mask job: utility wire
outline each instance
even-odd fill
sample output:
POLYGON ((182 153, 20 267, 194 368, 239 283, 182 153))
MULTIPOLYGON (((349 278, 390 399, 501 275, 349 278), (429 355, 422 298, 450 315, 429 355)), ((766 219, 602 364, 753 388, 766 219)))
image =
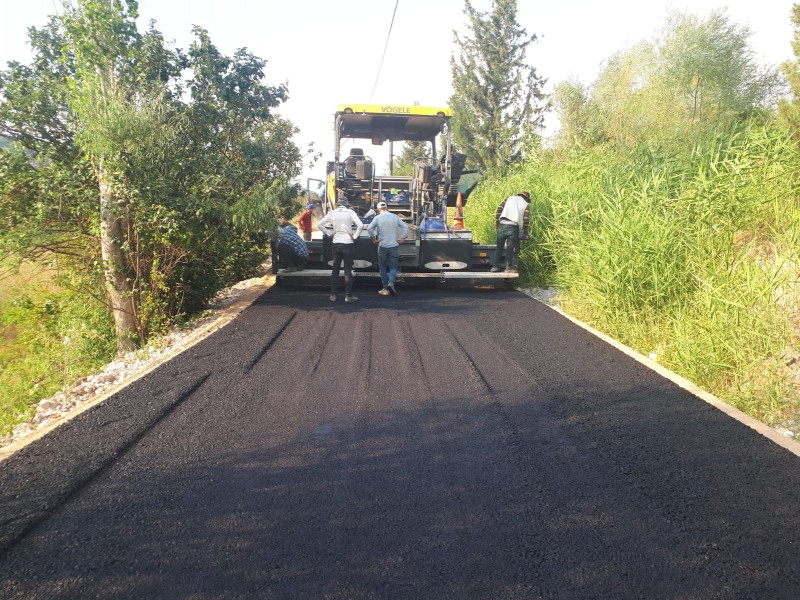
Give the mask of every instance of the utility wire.
POLYGON ((380 75, 384 61, 393 25, 395 18, 396 13, 399 2, 399 0, 396 0, 393 14, 386 40, 385 46, 374 85, 369 99, 368 103, 371 103, 380 75))

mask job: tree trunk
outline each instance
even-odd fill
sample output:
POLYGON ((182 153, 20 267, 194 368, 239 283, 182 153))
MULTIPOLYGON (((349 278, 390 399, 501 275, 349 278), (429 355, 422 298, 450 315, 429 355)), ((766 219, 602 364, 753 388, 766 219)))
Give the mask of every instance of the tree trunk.
POLYGON ((118 352, 123 352, 136 349, 137 319, 133 291, 132 281, 127 272, 127 260, 122 248, 126 233, 124 219, 118 215, 118 200, 113 194, 101 162, 98 177, 100 191, 101 247, 105 276, 105 285, 115 325, 118 352))

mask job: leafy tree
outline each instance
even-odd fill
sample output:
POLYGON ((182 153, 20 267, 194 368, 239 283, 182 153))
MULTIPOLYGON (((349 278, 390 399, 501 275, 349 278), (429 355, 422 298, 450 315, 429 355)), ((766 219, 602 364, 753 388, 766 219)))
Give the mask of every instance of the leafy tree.
POLYGON ((598 118, 597 110, 593 103, 590 90, 578 81, 564 81, 555 87, 553 95, 553 105, 560 116, 561 128, 560 137, 564 140, 574 140, 592 145, 602 142, 604 136, 603 127, 598 118))
MULTIPOLYGON (((786 77, 791 93, 791 99, 782 99, 779 105, 779 115, 784 123, 790 128, 796 137, 800 137, 800 62, 796 61, 788 61, 781 66, 781 70, 786 77)), ((794 4, 791 13, 791 21, 794 26, 794 34, 792 42, 792 46, 795 57, 800 58, 800 4, 794 4)))
POLYGON ((500 166, 517 161, 522 157, 525 146, 533 140, 543 121, 544 80, 536 74, 535 68, 525 63, 525 56, 528 46, 538 38, 535 34, 530 36, 516 21, 517 0, 493 0, 491 10, 487 12, 477 11, 469 0, 465 0, 464 13, 468 16, 470 35, 462 39, 455 33, 455 41, 460 50, 459 56, 451 56, 453 92, 450 102, 455 114, 452 120, 455 142, 470 159, 469 163, 482 170, 500 166))
POLYGON ((143 138, 151 138, 159 134, 158 107, 153 106, 153 98, 137 96, 134 84, 136 58, 140 51, 141 39, 136 28, 136 5, 120 3, 117 8, 105 1, 88 1, 76 6, 67 4, 61 21, 66 41, 62 51, 71 54, 72 69, 67 81, 67 101, 75 119, 77 144, 86 154, 92 168, 99 192, 101 254, 107 292, 114 319, 120 350, 132 350, 137 330, 137 308, 134 290, 134 269, 130 260, 135 254, 124 250, 133 231, 132 216, 127 206, 125 178, 126 154, 136 151, 143 138))
POLYGON ((745 119, 760 109, 774 104, 783 88, 779 73, 773 69, 760 69, 748 44, 749 28, 732 23, 724 11, 716 11, 704 20, 688 14, 676 13, 671 16, 660 38, 653 42, 639 44, 610 58, 601 74, 589 90, 566 83, 557 87, 556 102, 562 122, 562 136, 566 141, 577 139, 582 143, 596 144, 610 141, 620 146, 630 146, 645 142, 698 136, 716 127, 745 119))
POLYGON ((681 113, 690 124, 713 120, 732 121, 750 115, 756 108, 775 102, 782 91, 782 83, 778 73, 773 69, 762 69, 757 63, 755 54, 748 41, 752 33, 748 27, 732 22, 724 10, 714 12, 704 21, 692 15, 678 13, 670 19, 667 34, 657 49, 660 68, 658 75, 660 79, 672 83, 679 93, 681 113))
POLYGON ((14 141, 16 150, 0 152, 0 252, 34 257, 55 253, 63 257, 71 272, 103 280, 108 305, 114 316, 120 349, 127 349, 167 325, 176 315, 200 308, 220 287, 252 272, 261 263, 276 210, 296 197, 297 189, 288 182, 300 172, 300 153, 291 141, 294 125, 273 115, 271 111, 287 98, 287 87, 263 85, 265 61, 242 49, 229 58, 219 53, 204 30, 195 28, 195 40, 187 54, 168 48, 153 26, 143 35, 135 29, 136 1, 78 0, 42 29, 30 29, 35 58, 31 66, 12 63, 0 76, 0 134, 14 141))

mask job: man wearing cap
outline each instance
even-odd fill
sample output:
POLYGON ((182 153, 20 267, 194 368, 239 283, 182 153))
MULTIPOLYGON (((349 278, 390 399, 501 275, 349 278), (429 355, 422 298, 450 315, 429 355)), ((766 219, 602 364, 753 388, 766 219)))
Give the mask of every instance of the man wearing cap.
POLYGON ((313 203, 306 206, 306 210, 301 213, 298 219, 298 225, 304 240, 309 242, 312 238, 312 213, 315 206, 313 203))
POLYGON ((506 249, 506 272, 518 272, 519 241, 528 239, 530 194, 526 191, 507 197, 496 209, 496 228, 497 234, 495 255, 491 272, 499 272, 501 258, 505 246, 506 249))
POLYGON ((353 283, 354 282, 352 269, 354 260, 353 253, 354 240, 359 236, 364 226, 362 222, 354 211, 349 208, 349 202, 344 196, 338 199, 336 209, 329 212, 319 221, 317 226, 324 236, 332 236, 333 260, 331 278, 331 288, 330 301, 336 301, 339 274, 342 264, 344 265, 345 279, 345 302, 355 302, 359 299, 352 295, 353 283))
POLYGON ((378 293, 383 296, 396 295, 395 283, 399 260, 399 245, 408 237, 409 231, 408 226, 395 214, 388 211, 387 202, 382 201, 377 204, 378 214, 369 225, 367 229, 370 236, 378 242, 378 264, 383 287, 378 293))

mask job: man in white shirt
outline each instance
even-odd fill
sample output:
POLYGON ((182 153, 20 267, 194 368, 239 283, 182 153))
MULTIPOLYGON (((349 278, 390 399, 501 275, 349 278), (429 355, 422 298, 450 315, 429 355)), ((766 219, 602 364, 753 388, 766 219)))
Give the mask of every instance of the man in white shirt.
POLYGON ((378 244, 378 264, 383 287, 378 293, 383 296, 396 295, 395 284, 399 260, 399 245, 409 236, 409 227, 397 215, 388 211, 388 204, 382 201, 377 204, 379 213, 368 226, 367 230, 369 234, 378 244))
POLYGON ((519 241, 528 239, 529 204, 531 195, 525 191, 515 195, 510 196, 499 205, 496 211, 496 228, 497 234, 495 255, 491 272, 499 272, 501 257, 505 246, 506 249, 506 272, 518 272, 519 241))
POLYGON ((331 288, 330 301, 336 301, 339 274, 342 264, 344 265, 345 281, 345 302, 355 302, 359 299, 352 295, 353 281, 353 248, 354 240, 358 238, 364 226, 362 222, 354 211, 349 208, 349 204, 346 198, 339 198, 336 209, 329 212, 318 222, 318 229, 326 236, 332 236, 333 260, 331 279, 331 288))

